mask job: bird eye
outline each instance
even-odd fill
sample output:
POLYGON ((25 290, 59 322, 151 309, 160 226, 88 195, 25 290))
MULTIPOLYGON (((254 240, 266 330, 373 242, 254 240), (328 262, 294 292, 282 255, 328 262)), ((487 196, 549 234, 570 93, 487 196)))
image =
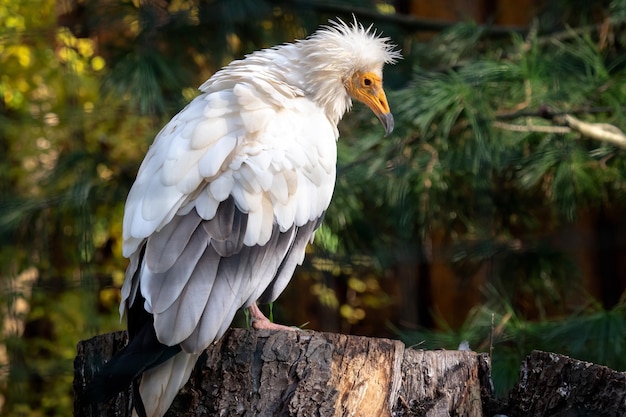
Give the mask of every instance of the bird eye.
POLYGON ((368 78, 364 78, 366 79, 363 79, 363 85, 366 86, 370 86, 372 84, 372 80, 368 78))

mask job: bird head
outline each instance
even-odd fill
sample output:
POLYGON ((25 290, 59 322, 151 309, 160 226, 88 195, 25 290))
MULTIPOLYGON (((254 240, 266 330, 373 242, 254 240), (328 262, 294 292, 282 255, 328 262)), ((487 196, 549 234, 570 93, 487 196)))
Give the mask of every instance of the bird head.
POLYGON ((323 27, 301 43, 305 49, 304 58, 307 70, 308 85, 315 86, 313 93, 319 103, 328 109, 329 116, 338 120, 351 105, 351 99, 357 100, 368 106, 380 120, 387 134, 391 133, 394 127, 394 122, 383 86, 382 68, 384 64, 393 64, 402 57, 387 37, 381 37, 370 27, 366 28, 355 20, 350 25, 339 19, 323 27))
POLYGON ((385 93, 382 84, 382 77, 374 72, 369 71, 356 71, 346 82, 346 89, 351 97, 363 103, 369 107, 379 119, 383 126, 387 135, 393 131, 394 127, 394 119, 389 107, 385 93))

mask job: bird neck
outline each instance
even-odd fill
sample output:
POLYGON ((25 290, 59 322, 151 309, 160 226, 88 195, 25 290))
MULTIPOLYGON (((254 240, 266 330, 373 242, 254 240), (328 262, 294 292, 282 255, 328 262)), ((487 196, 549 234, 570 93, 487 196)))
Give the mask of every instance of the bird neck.
POLYGON ((341 69, 331 63, 332 57, 310 44, 309 40, 305 40, 292 44, 286 44, 273 48, 259 51, 247 57, 246 60, 252 59, 271 60, 272 64, 264 70, 273 73, 273 77, 282 81, 310 99, 323 109, 328 119, 336 126, 345 113, 352 105, 351 99, 347 92, 341 69))
POLYGON ((258 51, 246 56, 245 59, 234 61, 218 72, 200 87, 201 91, 208 92, 243 82, 255 84, 255 79, 261 77, 266 81, 280 85, 283 92, 291 91, 292 96, 303 96, 307 97, 323 109, 328 119, 336 126, 345 113, 352 105, 351 99, 346 90, 342 77, 346 77, 337 67, 328 62, 333 60, 327 54, 319 53, 319 47, 312 51, 306 40, 293 44, 286 44, 276 47, 258 51))
POLYGON ((352 105, 352 102, 345 85, 347 75, 344 69, 337 66, 334 62, 334 57, 330 56, 318 47, 309 43, 308 39, 289 46, 298 49, 298 58, 294 62, 294 76, 299 80, 306 95, 324 110, 329 119, 335 126, 352 105))

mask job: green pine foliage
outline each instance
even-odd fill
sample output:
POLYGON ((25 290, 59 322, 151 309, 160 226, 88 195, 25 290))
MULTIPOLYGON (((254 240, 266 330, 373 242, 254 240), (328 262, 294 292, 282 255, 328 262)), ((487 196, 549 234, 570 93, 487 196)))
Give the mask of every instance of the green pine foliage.
POLYGON ((348 169, 350 192, 360 177, 367 191, 376 186, 373 179, 382 178, 380 193, 367 192, 360 196, 375 207, 384 202, 395 209, 399 216, 389 216, 389 227, 410 236, 423 236, 433 229, 443 229, 455 243, 453 261, 469 257, 481 260, 491 259, 496 253, 536 252, 542 245, 531 237, 543 230, 571 224, 579 212, 605 205, 618 208, 623 202, 621 149, 607 143, 589 138, 557 121, 563 114, 572 113, 590 123, 609 123, 622 127, 625 121, 622 107, 624 66, 621 43, 601 48, 594 30, 581 34, 573 30, 565 30, 564 37, 533 31, 526 36, 512 35, 509 39, 492 41, 477 27, 463 24, 454 27, 416 50, 409 58, 414 65, 412 77, 405 87, 392 94, 391 101, 398 120, 397 134, 382 140, 367 132, 355 132, 359 143, 348 142, 345 153, 350 159, 340 161, 348 169))

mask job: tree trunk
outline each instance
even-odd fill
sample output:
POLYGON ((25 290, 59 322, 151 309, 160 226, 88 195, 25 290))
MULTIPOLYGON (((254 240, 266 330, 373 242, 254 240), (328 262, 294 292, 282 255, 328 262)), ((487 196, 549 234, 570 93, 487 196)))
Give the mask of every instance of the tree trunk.
MULTIPOLYGON (((371 416, 484 417, 481 397, 492 398, 492 390, 489 380, 490 364, 487 355, 464 351, 421 351, 405 348, 400 341, 306 331, 278 332, 232 329, 219 341, 209 347, 201 357, 188 383, 180 392, 167 415, 171 417, 196 416, 371 416)), ((131 397, 128 389, 104 405, 89 404, 81 394, 97 367, 122 348, 126 341, 125 332, 119 332, 96 337, 79 343, 75 366, 75 416, 130 416, 131 397)))
POLYGON ((538 417, 543 416, 566 417, 586 417, 590 416, 617 417, 626 415, 626 373, 614 371, 606 367, 577 360, 558 354, 537 351, 533 351, 522 363, 519 382, 511 392, 509 400, 510 417, 538 417))

